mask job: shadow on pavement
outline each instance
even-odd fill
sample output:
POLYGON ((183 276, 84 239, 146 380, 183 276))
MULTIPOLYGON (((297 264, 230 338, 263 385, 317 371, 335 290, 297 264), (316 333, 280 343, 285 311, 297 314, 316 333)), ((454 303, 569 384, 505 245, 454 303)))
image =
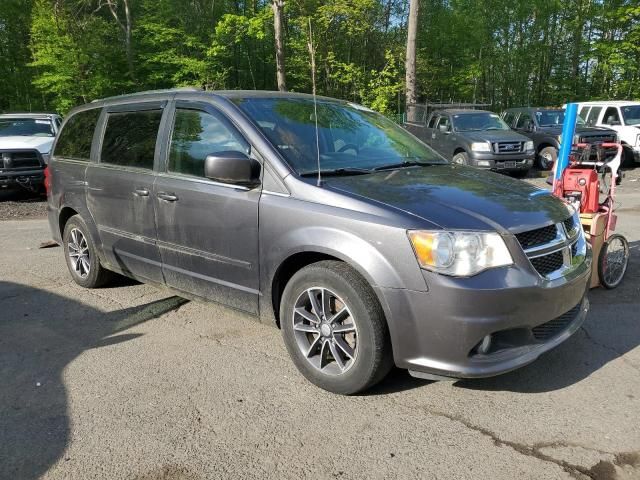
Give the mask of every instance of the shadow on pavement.
POLYGON ((139 334, 119 333, 133 326, 155 318, 187 302, 180 297, 172 297, 131 308, 105 313, 71 299, 44 290, 14 283, 0 281, 0 381, 0 478, 33 479, 40 477, 60 458, 68 445, 70 428, 66 390, 62 378, 63 370, 78 356, 86 350, 124 342, 136 338, 139 334))

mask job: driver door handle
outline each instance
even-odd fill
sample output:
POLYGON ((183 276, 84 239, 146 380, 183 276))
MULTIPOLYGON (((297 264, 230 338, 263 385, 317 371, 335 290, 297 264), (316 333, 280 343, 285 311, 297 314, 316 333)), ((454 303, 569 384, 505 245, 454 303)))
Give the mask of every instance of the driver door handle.
POLYGON ((174 202, 178 200, 178 198, 176 195, 163 192, 159 192, 157 195, 158 198, 165 201, 170 202, 174 202))
POLYGON ((140 196, 144 197, 149 196, 149 190, 148 190, 144 188, 138 188, 134 190, 134 195, 140 196))

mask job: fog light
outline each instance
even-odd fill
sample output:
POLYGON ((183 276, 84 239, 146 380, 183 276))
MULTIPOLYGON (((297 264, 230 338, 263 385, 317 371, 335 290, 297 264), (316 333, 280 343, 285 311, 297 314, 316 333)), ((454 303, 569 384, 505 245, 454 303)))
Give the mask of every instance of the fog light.
POLYGON ((492 340, 492 339, 491 335, 486 335, 483 339, 478 347, 478 353, 482 354, 486 354, 488 353, 491 346, 492 340))
POLYGON ((479 160, 477 163, 478 166, 487 167, 491 166, 490 165, 490 162, 485 160, 479 160))

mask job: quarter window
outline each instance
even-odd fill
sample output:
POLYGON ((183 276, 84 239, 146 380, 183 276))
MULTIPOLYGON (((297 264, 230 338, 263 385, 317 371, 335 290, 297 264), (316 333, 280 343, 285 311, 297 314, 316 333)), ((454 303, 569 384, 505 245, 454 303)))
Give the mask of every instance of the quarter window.
POLYGON ((101 162, 116 165, 149 169, 153 169, 155 148, 160 122, 162 115, 162 109, 127 112, 116 112, 108 114, 101 155, 101 162))
POLYGON ((68 119, 64 127, 60 133, 55 148, 54 156, 61 157, 71 158, 76 160, 89 161, 94 133, 101 109, 91 109, 76 113, 68 119))
POLYGON ((204 177, 204 163, 207 155, 224 151, 238 151, 248 154, 250 149, 248 144, 242 136, 219 114, 213 114, 197 110, 176 108, 176 113, 170 149, 168 171, 177 173, 204 177))

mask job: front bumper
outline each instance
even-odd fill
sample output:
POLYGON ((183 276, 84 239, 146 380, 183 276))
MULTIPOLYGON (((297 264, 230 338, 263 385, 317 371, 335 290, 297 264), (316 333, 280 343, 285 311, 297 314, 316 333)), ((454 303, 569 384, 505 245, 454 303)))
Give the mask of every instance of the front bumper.
POLYGON ((0 170, 0 186, 14 186, 19 185, 23 186, 27 185, 38 186, 43 184, 44 180, 44 169, 31 169, 29 170, 19 170, 15 171, 9 170, 0 170))
POLYGON ((514 171, 530 169, 533 165, 535 157, 535 152, 507 154, 497 154, 490 152, 472 152, 469 157, 471 165, 475 167, 496 170, 514 171))
POLYGON ((493 376, 510 371, 530 363, 571 336, 585 320, 589 305, 586 295, 591 274, 590 253, 586 260, 566 276, 552 280, 545 280, 536 273, 514 266, 486 271, 471 278, 455 278, 424 272, 429 291, 421 292, 398 289, 379 289, 386 302, 391 316, 390 328, 395 362, 398 367, 439 377, 468 378, 493 376), (493 337, 492 347, 486 354, 478 353, 478 346, 487 334, 493 337), (540 339, 539 331, 544 333, 540 339))

